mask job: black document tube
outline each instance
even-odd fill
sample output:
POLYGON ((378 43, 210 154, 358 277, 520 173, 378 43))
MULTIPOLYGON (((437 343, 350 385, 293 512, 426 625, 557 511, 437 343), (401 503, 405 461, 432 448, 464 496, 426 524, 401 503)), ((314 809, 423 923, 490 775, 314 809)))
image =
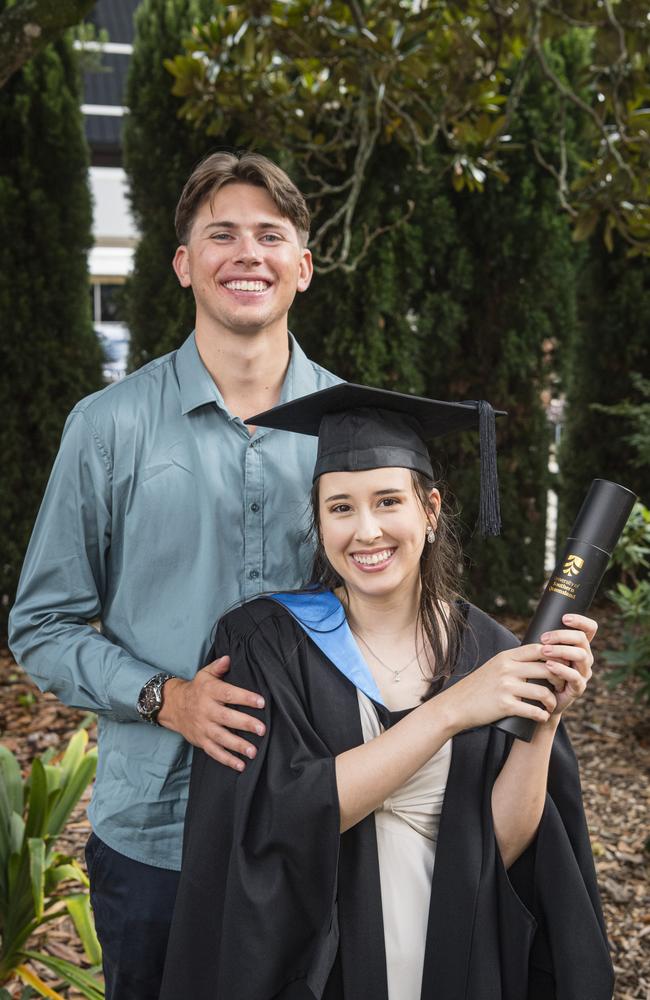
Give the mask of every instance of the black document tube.
MULTIPOLYGON (((636 500, 635 494, 618 484, 602 479, 595 479, 591 485, 561 554, 523 639, 523 644, 539 642, 543 633, 562 627, 562 615, 570 613, 583 614, 588 611, 608 564, 609 560, 636 500)), ((514 716, 493 723, 496 727, 527 742, 532 739, 537 724, 532 720, 514 716)))

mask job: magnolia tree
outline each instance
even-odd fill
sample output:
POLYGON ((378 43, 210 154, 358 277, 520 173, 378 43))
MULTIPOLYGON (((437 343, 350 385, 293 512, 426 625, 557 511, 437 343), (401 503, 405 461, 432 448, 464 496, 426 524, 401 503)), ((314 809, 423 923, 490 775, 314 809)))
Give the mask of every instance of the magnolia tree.
MULTIPOLYGON (((288 148, 297 165, 317 223, 311 244, 320 270, 352 270, 384 229, 367 230, 360 242, 353 239, 357 210, 377 146, 397 143, 425 170, 425 150, 435 144, 446 152, 444 168, 455 189, 481 190, 489 175, 507 181, 511 128, 531 69, 536 68, 559 94, 559 114, 546 125, 553 138, 552 153, 543 152, 537 139, 530 140, 531 153, 556 182, 559 205, 572 218, 575 238, 586 239, 603 219, 607 245, 617 231, 635 253, 650 250, 649 161, 650 145, 647 73, 649 25, 646 5, 634 0, 572 0, 556 5, 545 1, 444 3, 437 0, 280 0, 272 2, 243 2, 215 3, 210 19, 195 26, 184 44, 185 52, 166 62, 175 79, 174 92, 185 99, 180 113, 209 135, 221 136, 236 120, 240 143, 249 147, 288 148), (587 54, 573 75, 557 69, 552 46, 570 33, 579 35, 587 54), (566 122, 579 116, 582 154, 575 158, 566 139, 566 122)), ((402 219, 414 210, 405 194, 402 219)))

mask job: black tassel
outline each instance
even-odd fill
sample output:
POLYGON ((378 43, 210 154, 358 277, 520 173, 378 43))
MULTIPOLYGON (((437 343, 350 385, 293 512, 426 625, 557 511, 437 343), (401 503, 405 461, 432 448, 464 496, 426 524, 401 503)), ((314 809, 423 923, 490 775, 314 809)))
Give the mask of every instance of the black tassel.
POLYGON ((496 448, 495 415, 493 408, 488 402, 480 400, 478 404, 480 450, 480 502, 478 524, 479 531, 485 537, 491 535, 499 535, 501 528, 501 523, 496 448))

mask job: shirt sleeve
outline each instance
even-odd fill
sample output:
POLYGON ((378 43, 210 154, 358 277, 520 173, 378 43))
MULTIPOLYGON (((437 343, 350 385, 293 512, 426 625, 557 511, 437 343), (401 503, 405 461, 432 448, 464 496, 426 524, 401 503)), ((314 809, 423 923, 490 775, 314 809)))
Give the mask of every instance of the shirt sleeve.
POLYGON ((75 410, 70 414, 28 548, 9 625, 9 641, 13 654, 41 690, 53 692, 64 704, 106 715, 117 721, 138 721, 137 698, 144 683, 157 671, 155 667, 135 658, 99 632, 99 624, 107 590, 107 567, 111 544, 112 466, 110 454, 84 410, 75 410))

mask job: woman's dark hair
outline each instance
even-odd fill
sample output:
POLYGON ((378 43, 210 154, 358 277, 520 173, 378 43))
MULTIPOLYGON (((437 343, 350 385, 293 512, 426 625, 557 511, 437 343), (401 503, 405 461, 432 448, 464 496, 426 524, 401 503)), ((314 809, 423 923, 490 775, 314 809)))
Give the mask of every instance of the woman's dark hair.
MULTIPOLYGON (((453 518, 448 501, 445 497, 438 516, 435 541, 431 544, 425 542, 420 561, 421 590, 417 621, 425 636, 431 660, 428 664, 433 679, 425 699, 434 695, 453 672, 459 654, 464 617, 459 603, 462 599, 459 588, 459 579, 462 563, 461 549, 453 525, 453 518)), ((337 587, 345 587, 345 583, 328 561, 320 536, 319 497, 319 480, 315 481, 311 493, 312 521, 310 531, 315 548, 310 584, 332 590, 337 587)), ((436 484, 420 473, 411 470, 414 491, 424 510, 430 510, 429 495, 436 484)))

